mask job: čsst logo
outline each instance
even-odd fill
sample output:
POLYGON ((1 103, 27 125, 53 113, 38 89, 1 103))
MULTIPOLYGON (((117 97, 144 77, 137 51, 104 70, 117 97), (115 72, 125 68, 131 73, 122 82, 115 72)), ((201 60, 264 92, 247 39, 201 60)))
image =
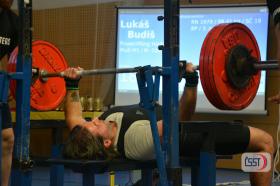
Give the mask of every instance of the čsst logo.
POLYGON ((269 153, 243 153, 241 159, 241 167, 244 172, 268 172, 271 168, 271 157, 269 153))

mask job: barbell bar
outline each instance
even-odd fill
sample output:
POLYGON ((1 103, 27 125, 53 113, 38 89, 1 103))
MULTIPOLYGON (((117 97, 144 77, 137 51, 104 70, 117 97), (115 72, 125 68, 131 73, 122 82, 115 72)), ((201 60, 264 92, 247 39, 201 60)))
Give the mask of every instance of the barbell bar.
MULTIPOLYGON (((256 94, 259 85, 260 77, 260 70, 266 70, 279 69, 279 61, 275 60, 261 61, 259 49, 256 40, 251 32, 245 25, 238 23, 232 23, 228 24, 221 24, 214 27, 207 35, 204 41, 201 49, 199 65, 192 68, 199 70, 200 80, 205 94, 209 101, 217 108, 225 110, 240 110, 247 107, 252 101, 256 94)), ((33 67, 32 72, 34 75, 34 81, 31 88, 31 107, 40 110, 51 110, 57 108, 63 99, 66 93, 65 85, 63 80, 64 72, 68 66, 62 54, 54 45, 44 41, 35 41, 32 45, 33 67)), ((127 73, 134 73, 140 70, 141 66, 138 67, 114 69, 116 68, 84 70, 78 72, 79 75, 84 76, 102 74, 127 73)), ((8 71, 14 72, 16 68, 17 48, 12 54, 9 60, 8 71)), ((185 70, 186 61, 179 61, 179 74, 181 78, 185 70)), ((11 93, 15 97, 15 82, 11 82, 11 93)), ((158 67, 154 67, 159 72, 164 68, 158 67)))
MULTIPOLYGON (((81 70, 77 71, 77 75, 82 76, 87 76, 104 74, 108 74, 127 73, 135 73, 139 71, 142 67, 143 66, 137 66, 139 67, 127 68, 117 68, 119 69, 113 68, 101 69, 81 70)), ((257 63, 253 63, 251 68, 253 69, 250 71, 269 70, 278 70, 279 68, 279 61, 277 60, 268 60, 266 61, 261 61, 257 63)), ((65 77, 64 71, 60 72, 51 72, 45 71, 47 70, 33 68, 32 71, 33 75, 38 76, 42 78, 55 77, 65 77)), ((180 61, 179 64, 179 68, 181 68, 180 70, 184 71, 185 66, 187 62, 188 61, 180 61)), ((199 70, 199 65, 194 65, 192 69, 195 70, 199 70)), ((243 73, 247 75, 251 75, 254 73, 243 73)), ((160 71, 161 71, 159 67, 154 67, 160 71)))
MULTIPOLYGON (((252 63, 251 65, 247 65, 246 67, 250 69, 249 70, 245 70, 245 66, 243 66, 242 71, 240 71, 241 74, 248 75, 253 75, 259 71, 274 70, 279 70, 280 68, 279 64, 280 62, 277 60, 267 60, 265 61, 261 61, 252 63)), ((185 73, 184 75, 185 70, 184 72, 185 65, 187 64, 187 61, 183 60, 182 59, 179 63, 179 70, 182 71, 181 74, 182 72, 181 76, 184 77, 185 73)), ((199 70, 199 65, 195 65, 191 68, 195 71, 195 70, 199 70)), ((247 61, 247 63, 251 63, 249 62, 247 61)))
POLYGON ((254 63, 254 69, 257 70, 279 70, 279 62, 280 64, 279 60, 268 60, 264 61, 260 61, 259 63, 254 63))
MULTIPOLYGON (((115 69, 117 68, 100 69, 82 70, 77 71, 77 75, 82 76, 96 75, 103 74, 107 74, 124 73, 134 73, 139 71, 140 65, 139 67, 127 68, 123 68, 115 69)), ((41 78, 48 77, 65 77, 64 71, 60 72, 48 72, 45 70, 34 71, 36 72, 34 73, 38 73, 39 71, 39 77, 43 77, 41 78)))

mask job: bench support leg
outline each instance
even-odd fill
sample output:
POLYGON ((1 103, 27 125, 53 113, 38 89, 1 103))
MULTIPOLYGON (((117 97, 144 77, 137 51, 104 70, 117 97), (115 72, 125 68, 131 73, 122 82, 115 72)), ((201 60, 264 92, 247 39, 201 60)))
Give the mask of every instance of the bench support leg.
POLYGON ((199 165, 195 165, 191 167, 191 185, 194 186, 198 186, 199 172, 199 165))
MULTIPOLYGON (((50 186, 63 186, 64 184, 64 166, 62 165, 52 165, 50 171, 50 186)), ((57 130, 56 128, 52 130, 52 139, 53 143, 52 148, 52 155, 51 153, 52 158, 61 158, 61 148, 60 144, 62 144, 62 132, 63 132, 62 128, 58 128, 57 130)))
POLYGON ((200 152, 200 160, 198 164, 191 167, 191 185, 194 186, 215 186, 216 184, 216 155, 215 153, 205 152, 200 152))
POLYGON ((216 184, 216 155, 215 153, 207 152, 201 152, 200 154, 200 158, 199 182, 199 186, 215 186, 216 184))
POLYGON ((84 172, 83 173, 83 186, 94 186, 95 184, 95 174, 90 171, 86 171, 84 172))
POLYGON ((50 176, 50 186, 63 186, 64 184, 64 166, 62 165, 53 165, 52 167, 51 165, 50 176))
POLYGON ((170 181, 171 185, 182 185, 182 168, 169 168, 167 169, 168 175, 168 180, 170 181))
POLYGON ((152 186, 153 178, 153 173, 152 169, 142 169, 141 171, 141 175, 143 183, 142 184, 146 186, 152 186))

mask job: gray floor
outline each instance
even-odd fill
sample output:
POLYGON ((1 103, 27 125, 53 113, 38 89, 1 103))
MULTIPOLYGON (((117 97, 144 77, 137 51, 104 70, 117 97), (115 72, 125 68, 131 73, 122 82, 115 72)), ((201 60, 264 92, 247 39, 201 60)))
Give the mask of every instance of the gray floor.
MULTIPOLYGON (((224 186, 249 186, 249 177, 248 173, 244 173, 244 172, 236 170, 219 169, 217 172, 217 185, 224 186)), ((32 182, 32 186, 49 186, 49 168, 43 167, 38 167, 33 169, 32 182)), ((70 170, 65 169, 65 177, 64 186, 82 186, 82 178, 81 174, 75 173, 70 170)), ((129 181, 130 179, 129 173, 124 171, 125 172, 117 172, 115 176, 115 184, 121 186, 127 186, 132 185, 132 181, 129 181)), ((108 173, 104 173, 106 174, 96 175, 95 180, 96 178, 96 186, 109 186, 109 178, 108 173)), ((184 186, 190 186, 190 169, 184 169, 183 174, 183 180, 184 186)), ((273 186, 280 186, 280 182, 278 183, 273 183, 273 186)))

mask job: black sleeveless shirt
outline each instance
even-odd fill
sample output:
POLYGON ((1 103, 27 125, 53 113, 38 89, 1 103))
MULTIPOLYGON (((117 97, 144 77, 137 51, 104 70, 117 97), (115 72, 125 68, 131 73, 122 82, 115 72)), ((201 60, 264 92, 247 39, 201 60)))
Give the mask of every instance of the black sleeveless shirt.
MULTIPOLYGON (((117 144, 117 148, 119 153, 124 157, 125 157, 124 146, 124 137, 126 132, 130 126, 132 124, 136 121, 141 120, 149 120, 149 118, 148 111, 147 111, 139 106, 140 105, 134 104, 136 105, 122 106, 117 106, 110 109, 102 114, 99 118, 100 119, 104 120, 110 115, 114 113, 119 112, 123 113, 123 116, 120 130, 117 144)), ((158 105, 157 107, 156 105, 156 111, 157 121, 161 120, 162 118, 162 107, 158 105)))
POLYGON ((18 16, 10 10, 0 8, 0 59, 2 59, 6 54, 10 54, 17 45, 18 41, 18 16))

